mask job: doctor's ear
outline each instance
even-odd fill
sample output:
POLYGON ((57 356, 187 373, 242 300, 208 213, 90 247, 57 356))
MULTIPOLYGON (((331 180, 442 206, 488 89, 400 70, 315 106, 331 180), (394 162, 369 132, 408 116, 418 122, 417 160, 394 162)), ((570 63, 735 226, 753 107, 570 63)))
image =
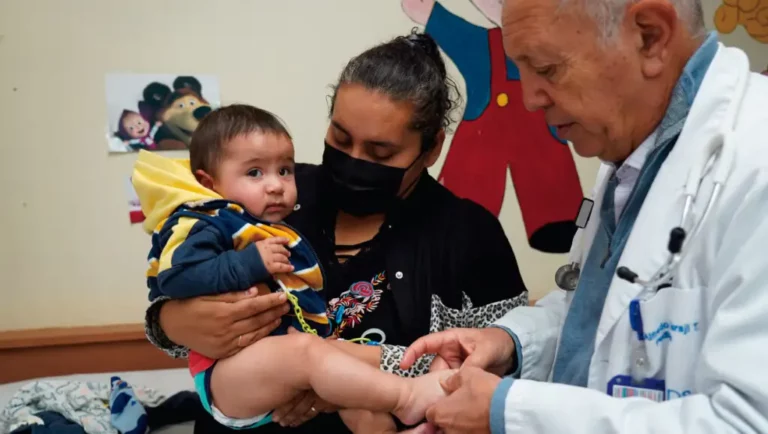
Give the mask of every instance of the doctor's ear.
POLYGON ((681 23, 672 2, 664 0, 648 0, 636 3, 629 8, 626 19, 631 20, 630 26, 633 32, 633 39, 641 59, 642 74, 650 78, 656 77, 662 73, 670 58, 670 51, 674 33, 682 30, 680 27, 681 23))

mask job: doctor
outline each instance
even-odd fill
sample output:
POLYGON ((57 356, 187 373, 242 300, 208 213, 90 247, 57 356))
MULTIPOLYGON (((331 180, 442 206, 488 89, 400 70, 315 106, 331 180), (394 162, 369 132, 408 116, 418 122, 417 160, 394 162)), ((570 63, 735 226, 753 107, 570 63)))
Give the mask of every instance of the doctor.
POLYGON ((504 49, 520 68, 525 103, 530 110, 544 110, 549 123, 583 156, 602 160, 591 204, 584 202, 568 266, 558 277, 559 288, 534 306, 513 309, 492 327, 480 330, 457 329, 423 337, 412 345, 401 363, 407 367, 422 353, 440 354, 432 369, 463 364, 463 369, 444 384, 450 395, 429 409, 427 419, 448 433, 737 433, 768 432, 768 171, 768 78, 751 72, 744 52, 718 44, 714 35, 706 36, 700 0, 505 0, 503 19, 504 49))

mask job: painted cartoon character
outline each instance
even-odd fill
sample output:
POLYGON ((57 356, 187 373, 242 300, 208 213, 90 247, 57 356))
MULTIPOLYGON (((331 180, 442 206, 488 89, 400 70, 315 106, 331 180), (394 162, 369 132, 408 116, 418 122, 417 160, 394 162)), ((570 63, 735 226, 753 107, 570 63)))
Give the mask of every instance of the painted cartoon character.
POLYGON ((150 83, 143 91, 144 100, 139 103, 140 110, 146 118, 161 122, 170 134, 170 138, 177 140, 188 146, 192 135, 202 118, 212 110, 211 106, 202 95, 202 85, 195 77, 187 76, 180 76, 173 81, 173 90, 165 84, 156 82, 150 83))
MULTIPOLYGON (((507 173, 509 169, 530 245, 535 250, 551 253, 568 252, 576 228, 574 222, 583 194, 574 160, 567 144, 556 137, 552 128, 548 127, 542 111, 531 113, 524 107, 519 69, 504 54, 500 27, 489 29, 477 26, 453 14, 435 0, 402 0, 403 11, 415 22, 421 24, 456 65, 466 82, 467 103, 463 119, 457 128, 438 180, 459 196, 468 198, 482 205, 497 216, 500 214, 506 187, 507 173)), ((501 0, 473 0, 473 4, 492 22, 498 26, 501 15, 501 0)))
POLYGON ((140 113, 128 110, 124 110, 121 115, 118 122, 118 131, 114 134, 133 150, 137 151, 141 149, 148 150, 155 150, 157 146, 155 139, 157 133, 162 124, 160 121, 156 122, 150 127, 149 121, 143 117, 140 113))
POLYGON ((717 29, 720 33, 728 34, 734 31, 738 25, 742 25, 748 34, 754 39, 762 43, 768 44, 768 0, 724 0, 722 5, 719 6, 715 13, 714 22, 717 29))

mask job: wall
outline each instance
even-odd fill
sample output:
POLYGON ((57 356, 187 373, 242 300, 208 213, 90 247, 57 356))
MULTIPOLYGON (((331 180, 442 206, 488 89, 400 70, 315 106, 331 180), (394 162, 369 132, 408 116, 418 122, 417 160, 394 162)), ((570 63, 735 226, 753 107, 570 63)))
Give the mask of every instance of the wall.
MULTIPOLYGON (((728 34, 723 34, 719 35, 719 40, 726 45, 739 47, 747 53, 750 59, 752 70, 756 72, 760 72, 768 70, 768 43, 763 43, 759 42, 748 34, 742 25, 738 25, 735 30, 728 34)), ((702 0, 707 25, 709 29, 717 31, 715 24, 714 18, 716 11, 725 1, 719 0, 702 0)), ((756 2, 756 9, 760 9, 765 10, 768 6, 768 1, 756 2)), ((768 36, 768 25, 765 25, 762 34, 768 36)), ((739 3, 737 2, 727 2, 730 3, 739 3)))
MULTIPOLYGON (((111 72, 216 74, 220 79, 222 103, 245 102, 269 108, 284 117, 294 135, 299 161, 319 162, 326 125, 328 85, 333 82, 348 59, 373 44, 409 30, 414 24, 402 13, 399 1, 324 0, 320 2, 296 0, 265 1, 135 0, 129 3, 97 0, 0 0, 0 150, 0 190, 5 201, 0 217, 0 330, 8 329, 141 322, 147 301, 143 275, 149 239, 138 226, 129 226, 124 193, 124 177, 129 174, 135 155, 107 156, 104 75, 111 72)), ((554 270, 565 260, 563 255, 540 254, 529 249, 511 184, 501 217, 534 298, 552 288, 554 270)), ((473 22, 488 25, 468 0, 445 0, 443 5, 473 22)), ((596 163, 578 158, 577 163, 584 189, 591 189, 596 163)), ((463 82, 452 65, 449 70, 463 88, 463 82)), ((762 54, 764 46, 751 48, 762 54)), ((441 159, 432 173, 439 173, 441 159)))

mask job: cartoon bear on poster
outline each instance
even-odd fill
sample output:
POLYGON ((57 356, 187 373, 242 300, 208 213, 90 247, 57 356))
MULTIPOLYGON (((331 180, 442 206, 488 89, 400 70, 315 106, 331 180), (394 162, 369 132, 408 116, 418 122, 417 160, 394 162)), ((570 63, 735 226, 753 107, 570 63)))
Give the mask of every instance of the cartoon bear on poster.
POLYGON ((458 68, 466 83, 467 103, 463 118, 457 128, 438 180, 458 196, 474 200, 498 217, 504 200, 508 169, 511 176, 530 246, 534 249, 549 253, 564 253, 568 251, 576 228, 574 222, 583 194, 575 162, 567 143, 557 138, 540 111, 531 113, 524 107, 519 69, 504 54, 500 25, 501 0, 472 0, 473 4, 496 26, 490 29, 477 26, 453 14, 435 0, 401 0, 403 10, 411 20, 425 27, 425 32, 433 37, 440 47, 458 68))

